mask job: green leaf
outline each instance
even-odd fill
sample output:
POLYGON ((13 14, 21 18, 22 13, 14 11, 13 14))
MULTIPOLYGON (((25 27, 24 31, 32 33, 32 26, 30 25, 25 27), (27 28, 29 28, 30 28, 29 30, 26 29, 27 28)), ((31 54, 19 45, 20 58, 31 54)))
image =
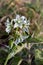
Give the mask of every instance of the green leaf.
POLYGON ((5 65, 7 65, 8 60, 9 60, 13 57, 24 48, 24 44, 23 46, 16 46, 18 47, 14 46, 14 48, 12 50, 8 55, 4 64, 5 65))
POLYGON ((9 45, 11 49, 13 46, 13 40, 11 40, 13 39, 9 40, 9 45))
POLYGON ((38 49, 36 49, 35 52, 35 59, 36 65, 43 65, 43 51, 42 51, 38 49))
POLYGON ((29 38, 25 40, 28 41, 26 42, 32 43, 35 42, 33 43, 43 42, 43 40, 39 38, 29 38))
POLYGON ((0 65, 3 65, 4 62, 8 54, 7 52, 6 54, 6 50, 5 52, 1 47, 0 49, 0 65))

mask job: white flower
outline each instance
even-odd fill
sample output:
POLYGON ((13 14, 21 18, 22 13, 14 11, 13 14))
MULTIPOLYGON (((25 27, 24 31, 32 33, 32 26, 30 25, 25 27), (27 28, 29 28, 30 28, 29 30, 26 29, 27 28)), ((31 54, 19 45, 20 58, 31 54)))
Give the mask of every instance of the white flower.
POLYGON ((5 24, 6 25, 6 32, 9 33, 11 32, 12 27, 15 29, 15 28, 19 28, 20 30, 15 30, 17 35, 19 35, 14 42, 15 45, 19 44, 20 43, 23 42, 26 38, 30 37, 26 34, 26 32, 29 33, 29 25, 30 25, 30 20, 27 20, 27 18, 25 16, 16 15, 15 19, 12 19, 10 23, 8 18, 5 24), (11 26, 13 26, 11 27, 11 26), (21 32, 22 31, 22 32, 21 32))
POLYGON ((27 32, 28 33, 29 33, 29 29, 26 27, 22 29, 24 30, 23 31, 27 32))
POLYGON ((21 42, 20 39, 21 38, 19 38, 15 40, 14 43, 16 46, 21 42))
POLYGON ((21 42, 23 42, 23 38, 21 34, 20 37, 21 42))
POLYGON ((19 42, 23 42, 26 38, 30 37, 26 35, 24 36, 25 35, 20 35, 20 39, 21 41, 19 42))
POLYGON ((16 15, 16 18, 17 20, 20 19, 20 15, 16 15))
POLYGON ((24 23, 25 24, 28 22, 25 20, 24 23))
POLYGON ((11 30, 10 28, 6 28, 6 30, 5 31, 9 34, 11 30))
POLYGON ((21 20, 23 21, 28 19, 24 16, 21 16, 21 20))
POLYGON ((24 36, 22 37, 23 39, 24 40, 30 36, 24 36))
POLYGON ((20 26, 18 27, 22 29, 22 25, 18 25, 20 26))
POLYGON ((22 36, 20 37, 14 41, 14 43, 16 46, 20 43, 24 41, 25 39, 29 37, 30 36, 22 36))
POLYGON ((25 39, 29 37, 29 36, 24 35, 26 36, 24 36, 20 35, 20 37, 14 41, 14 43, 16 46, 20 43, 24 41, 25 39))
POLYGON ((20 15, 16 15, 16 18, 11 21, 11 25, 14 21, 15 25, 14 23, 14 29, 18 27, 22 29, 24 23, 25 27, 26 26, 30 25, 30 21, 28 20, 27 19, 25 16, 21 16, 20 18, 20 15))
POLYGON ((11 21, 11 25, 14 23, 12 22, 16 23, 17 19, 12 19, 11 21))
POLYGON ((6 24, 5 22, 6 27, 5 31, 8 33, 10 33, 11 29, 11 22, 10 24, 9 19, 7 19, 6 24))
POLYGON ((30 24, 30 20, 28 20, 27 23, 28 27, 30 24))
POLYGON ((18 27, 18 24, 16 22, 14 25, 14 29, 18 27))
POLYGON ((20 19, 19 21, 18 19, 18 23, 21 23, 20 19))
POLYGON ((27 22, 27 18, 25 16, 21 16, 21 18, 22 24, 26 24, 27 22))
POLYGON ((5 24, 6 26, 6 27, 10 25, 9 18, 8 18, 5 24))

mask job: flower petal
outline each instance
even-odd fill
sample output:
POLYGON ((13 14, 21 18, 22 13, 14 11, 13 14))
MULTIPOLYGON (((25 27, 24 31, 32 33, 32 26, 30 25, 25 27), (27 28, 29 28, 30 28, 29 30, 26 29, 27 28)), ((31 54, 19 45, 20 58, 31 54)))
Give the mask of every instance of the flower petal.
POLYGON ((14 25, 14 28, 17 28, 18 26, 18 24, 16 22, 14 25))
POLYGON ((17 21, 20 17, 20 15, 16 15, 16 16, 17 21))

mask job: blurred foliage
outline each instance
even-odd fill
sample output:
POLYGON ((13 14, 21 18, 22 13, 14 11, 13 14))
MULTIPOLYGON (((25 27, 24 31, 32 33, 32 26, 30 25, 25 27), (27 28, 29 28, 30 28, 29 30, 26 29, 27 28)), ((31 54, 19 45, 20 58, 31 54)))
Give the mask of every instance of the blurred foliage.
MULTIPOLYGON (((40 32, 43 32, 43 8, 41 8, 41 3, 40 0, 36 0, 36 2, 33 4, 33 3, 24 3, 24 5, 21 4, 19 4, 19 1, 16 2, 16 1, 13 0, 9 0, 8 4, 7 1, 4 2, 4 0, 0 0, 0 22, 2 22, 1 24, 3 25, 0 25, 0 40, 3 40, 0 42, 0 45, 1 43, 6 43, 4 45, 8 45, 9 48, 8 48, 8 52, 5 52, 6 51, 5 49, 7 48, 4 48, 4 50, 3 50, 3 48, 1 49, 1 46, 0 46, 0 65, 6 65, 8 63, 8 65, 17 65, 20 60, 22 59, 18 54, 24 48, 24 45, 22 45, 23 47, 21 48, 21 46, 17 46, 16 48, 15 46, 13 47, 12 40, 10 40, 10 41, 9 40, 5 40, 6 39, 10 36, 5 32, 5 30, 3 30, 3 26, 4 26, 5 29, 5 25, 3 24, 6 20, 7 17, 9 17, 10 19, 10 20, 15 17, 15 14, 21 14, 21 15, 25 15, 27 18, 29 18, 31 22, 31 25, 30 25, 30 35, 32 35, 33 38, 31 38, 31 36, 26 40, 26 42, 30 42, 31 43, 34 42, 34 43, 43 42, 43 33, 40 32), (6 15, 7 17, 5 17, 6 15), (4 16, 5 18, 3 18, 4 16), (3 41, 4 39, 5 41, 3 41), (7 41, 9 41, 9 43, 7 41), (4 64, 5 61, 5 64, 4 64), (3 58, 3 57, 5 57, 3 58), (4 51, 5 50, 5 51, 4 51), (12 54, 12 55, 11 55, 12 54), (16 54, 17 54, 17 55, 16 54), (14 56, 15 55, 15 56, 14 56), (6 59, 7 58, 7 59, 6 59)), ((36 65, 43 65, 43 51, 42 50, 41 51, 38 49, 36 49, 34 54, 35 54, 35 63, 36 63, 36 65)), ((22 52, 24 57, 25 56, 25 51, 23 50, 24 51, 24 53, 22 52)), ((24 43, 24 42, 23 43, 24 43)), ((27 53, 27 52, 26 52, 27 53)))
POLYGON ((35 59, 36 65, 43 65, 43 49, 42 51, 38 49, 36 49, 35 52, 35 59))

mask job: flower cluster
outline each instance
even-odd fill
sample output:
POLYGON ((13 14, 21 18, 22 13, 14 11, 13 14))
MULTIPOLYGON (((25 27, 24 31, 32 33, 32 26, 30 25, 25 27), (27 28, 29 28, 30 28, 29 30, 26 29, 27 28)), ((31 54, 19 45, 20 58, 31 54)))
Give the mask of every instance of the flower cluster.
POLYGON ((6 26, 6 31, 8 34, 12 31, 12 27, 13 25, 13 29, 17 32, 14 32, 18 35, 15 36, 17 36, 14 42, 14 44, 19 44, 17 43, 24 42, 22 41, 29 37, 30 36, 26 35, 29 34, 29 30, 30 20, 26 20, 28 19, 24 16, 16 15, 16 18, 11 20, 11 23, 8 18, 5 24, 6 26), (18 36, 19 34, 19 38, 18 36), (26 33, 27 33, 28 34, 26 34, 26 33))

